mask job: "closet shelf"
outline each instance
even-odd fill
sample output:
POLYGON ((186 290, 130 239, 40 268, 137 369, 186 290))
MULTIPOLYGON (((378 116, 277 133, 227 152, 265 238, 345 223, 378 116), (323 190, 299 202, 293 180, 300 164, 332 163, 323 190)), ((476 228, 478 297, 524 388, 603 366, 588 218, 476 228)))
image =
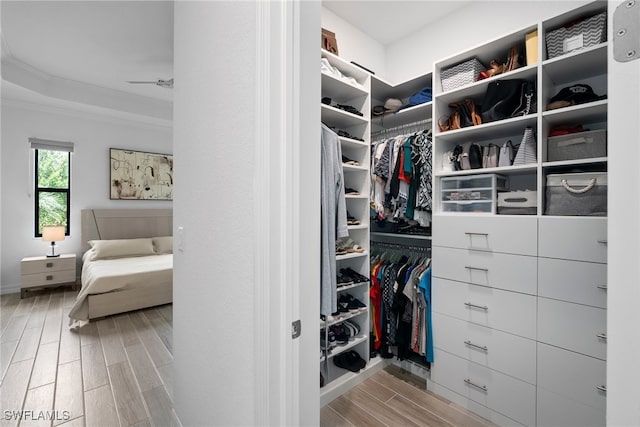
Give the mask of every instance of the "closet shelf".
POLYGON ((542 63, 544 72, 551 80, 555 85, 561 85, 576 81, 596 75, 602 74, 602 70, 607 70, 607 61, 608 41, 600 44, 548 60, 542 63))
POLYGON ((337 291, 338 293, 342 292, 355 288, 365 285, 369 285, 370 283, 370 281, 365 281, 367 282, 361 282, 343 286, 339 286, 337 287, 337 291))
POLYGON ((404 240, 410 241, 413 240, 432 240, 431 236, 422 235, 402 234, 394 233, 374 232, 370 232, 371 236, 376 237, 383 237, 404 240))
POLYGON ((348 225, 348 229, 351 230, 364 230, 369 228, 367 224, 360 224, 358 225, 348 225))
POLYGON ((367 200, 370 198, 366 195, 358 194, 360 195, 345 195, 345 198, 348 199, 354 199, 367 200))
POLYGON ((351 165, 343 164, 343 170, 346 171, 369 172, 369 168, 365 166, 355 166, 351 165))
POLYGON ((371 130, 374 131, 397 127, 399 126, 429 119, 432 117, 433 102, 430 102, 421 104, 401 110, 396 113, 379 116, 372 116, 371 123, 376 128, 371 130))
POLYGON ((366 80, 371 74, 361 68, 354 65, 334 54, 324 49, 321 49, 321 57, 326 58, 331 65, 339 69, 344 75, 355 78, 360 84, 364 84, 366 80))
POLYGON ((367 124, 367 119, 365 118, 331 106, 325 104, 321 104, 321 116, 323 122, 342 128, 347 128, 352 126, 365 125, 367 124))
POLYGON ((342 147, 357 148, 368 148, 369 144, 363 141, 353 139, 344 137, 338 137, 341 142, 342 147))
MULTIPOLYGON (((517 117, 486 123, 476 126, 471 126, 459 129, 443 132, 435 132, 438 142, 453 142, 460 141, 465 142, 471 137, 475 141, 485 139, 499 139, 507 137, 509 138, 519 134, 521 139, 525 127, 531 127, 535 129, 537 122, 537 114, 533 113, 528 115, 517 117)), ((516 144, 520 141, 512 141, 516 144)))
POLYGON ((356 86, 349 82, 340 79, 329 74, 321 73, 322 77, 322 88, 323 96, 331 97, 333 101, 341 102, 356 98, 365 98, 367 94, 366 90, 361 86, 356 86))
MULTIPOLYGON (((368 313, 368 310, 364 310, 360 311, 351 313, 343 313, 339 319, 331 320, 333 321, 328 322, 328 324, 325 322, 320 321, 320 330, 321 330, 328 326, 329 327, 343 322, 343 321, 351 319, 360 315, 364 313, 368 313)), ((368 283, 370 282, 365 282, 368 283)))
POLYGON ((598 158, 587 158, 563 161, 543 162, 542 166, 546 168, 568 166, 581 165, 585 165, 603 163, 607 163, 608 159, 607 157, 600 157, 598 158))
MULTIPOLYGON (((335 356, 351 349, 363 342, 368 338, 364 336, 358 336, 353 339, 355 340, 350 341, 346 344, 342 345, 337 345, 327 356, 328 359, 332 359, 335 356)), ((323 355, 320 359, 321 363, 326 359, 323 355)))
POLYGON ((474 175, 480 173, 498 173, 507 175, 524 174, 535 173, 537 169, 537 164, 536 163, 514 166, 507 166, 491 168, 474 169, 457 171, 435 172, 434 177, 443 177, 465 175, 474 175))
POLYGON ((603 100, 597 101, 590 103, 577 105, 554 110, 544 111, 542 116, 549 125, 559 124, 567 124, 568 122, 585 123, 600 121, 606 121, 607 117, 607 110, 608 100, 603 100))
POLYGON ((340 261, 350 259, 365 257, 366 257, 370 254, 366 251, 365 252, 359 253, 350 253, 343 255, 337 255, 336 257, 336 261, 340 261))

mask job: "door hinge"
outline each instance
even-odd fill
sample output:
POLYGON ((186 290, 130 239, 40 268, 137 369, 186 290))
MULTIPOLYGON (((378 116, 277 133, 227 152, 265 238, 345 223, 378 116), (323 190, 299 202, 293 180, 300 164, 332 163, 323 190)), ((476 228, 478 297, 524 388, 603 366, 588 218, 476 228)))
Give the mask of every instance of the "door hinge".
POLYGON ((619 62, 628 62, 640 58, 640 0, 626 0, 615 9, 613 19, 613 51, 614 59, 619 62))
POLYGON ((292 339, 295 339, 299 337, 301 333, 301 320, 297 320, 292 322, 292 330, 291 328, 292 339))

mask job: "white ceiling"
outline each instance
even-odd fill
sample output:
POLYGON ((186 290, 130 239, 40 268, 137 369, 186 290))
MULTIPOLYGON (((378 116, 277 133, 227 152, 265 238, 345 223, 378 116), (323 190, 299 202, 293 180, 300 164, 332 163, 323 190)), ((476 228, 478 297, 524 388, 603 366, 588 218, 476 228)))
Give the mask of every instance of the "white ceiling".
MULTIPOLYGON (((95 110, 109 110, 170 121, 172 113, 172 91, 155 85, 131 85, 128 80, 155 80, 173 78, 173 1, 22 1, 0 0, 2 52, 2 99, 17 98, 34 103, 38 97, 46 97, 48 105, 57 100, 66 105, 89 106, 95 110)), ((324 0, 323 5, 384 45, 400 39, 468 2, 453 1, 350 1, 324 0)))
POLYGON ((470 2, 453 0, 446 1, 424 0, 399 0, 395 1, 387 0, 323 0, 322 5, 383 45, 387 45, 397 41, 413 33, 470 2))

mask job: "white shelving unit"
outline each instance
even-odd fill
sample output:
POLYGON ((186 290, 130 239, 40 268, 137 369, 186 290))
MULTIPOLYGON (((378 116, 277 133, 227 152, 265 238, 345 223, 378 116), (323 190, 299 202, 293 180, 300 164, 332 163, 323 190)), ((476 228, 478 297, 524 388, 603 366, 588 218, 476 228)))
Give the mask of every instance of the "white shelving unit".
MULTIPOLYGON (((369 277, 369 218, 370 118, 371 105, 370 92, 370 74, 334 55, 324 50, 320 54, 345 76, 356 78, 357 85, 330 75, 322 74, 322 97, 331 98, 331 105, 321 104, 321 120, 336 131, 344 131, 354 138, 339 136, 342 153, 346 158, 356 161, 358 165, 343 165, 344 187, 356 190, 359 195, 345 195, 347 212, 361 223, 348 226, 349 237, 365 250, 361 253, 349 253, 336 256, 336 271, 349 267, 363 276, 369 277), (337 104, 350 105, 362 113, 362 116, 333 107, 337 104)), ((324 405, 367 378, 383 366, 380 358, 369 360, 369 349, 370 313, 369 306, 369 282, 361 282, 337 288, 338 298, 344 295, 350 295, 368 306, 362 311, 344 314, 338 319, 326 323, 321 321, 320 331, 324 333, 324 328, 339 324, 346 320, 354 322, 360 327, 360 334, 346 344, 336 346, 327 355, 320 358, 320 369, 325 377, 325 384, 320 390, 321 405, 324 405), (354 350, 367 362, 366 367, 357 373, 336 366, 333 362, 334 357, 342 353, 354 350)))
POLYGON ((472 48, 434 64, 433 120, 450 115, 449 103, 470 98, 480 105, 490 82, 509 79, 524 79, 536 82, 537 109, 528 115, 444 132, 434 126, 434 194, 441 194, 443 178, 494 173, 507 176, 511 190, 537 190, 537 209, 534 215, 511 215, 464 213, 447 213, 442 199, 434 197, 433 246, 433 279, 432 288, 435 358, 428 380, 428 388, 500 425, 606 425, 606 241, 607 217, 545 216, 546 175, 576 168, 591 171, 607 172, 607 157, 548 161, 546 145, 550 129, 558 125, 581 125, 592 130, 607 128, 607 99, 546 112, 548 101, 563 88, 579 83, 590 85, 597 95, 607 93, 607 42, 547 60, 545 35, 563 25, 607 10, 607 2, 592 3, 472 48), (458 171, 444 171, 440 162, 444 153, 465 142, 502 145, 507 140, 520 144, 526 127, 532 128, 536 136, 537 162, 525 165, 458 171), (442 70, 475 57, 486 65, 494 58, 504 58, 511 47, 525 44, 525 34, 538 31, 538 63, 444 92, 439 81, 442 70))

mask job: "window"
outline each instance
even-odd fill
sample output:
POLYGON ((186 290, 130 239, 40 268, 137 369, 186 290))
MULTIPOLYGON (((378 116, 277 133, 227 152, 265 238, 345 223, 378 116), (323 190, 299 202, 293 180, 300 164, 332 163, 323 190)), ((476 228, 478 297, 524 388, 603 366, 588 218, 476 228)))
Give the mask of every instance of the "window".
POLYGON ((70 180, 72 143, 60 143, 53 141, 30 139, 31 147, 35 149, 35 198, 35 237, 42 237, 42 227, 50 225, 65 225, 65 235, 69 235, 70 229, 70 180))

